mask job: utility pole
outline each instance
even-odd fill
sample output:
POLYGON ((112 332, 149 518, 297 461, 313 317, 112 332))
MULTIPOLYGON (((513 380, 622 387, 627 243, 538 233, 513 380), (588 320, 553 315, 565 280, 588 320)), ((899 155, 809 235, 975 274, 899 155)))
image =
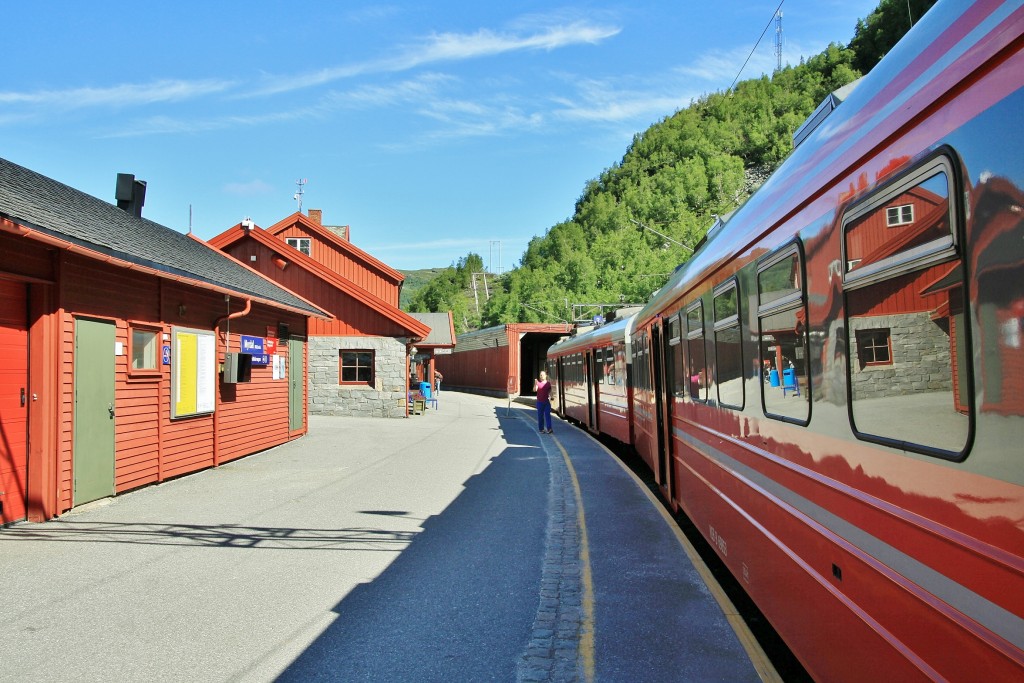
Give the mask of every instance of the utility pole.
POLYGON ((501 240, 491 240, 489 243, 489 254, 488 271, 494 274, 501 274, 501 240), (498 268, 497 272, 493 269, 493 258, 495 247, 497 244, 498 268))

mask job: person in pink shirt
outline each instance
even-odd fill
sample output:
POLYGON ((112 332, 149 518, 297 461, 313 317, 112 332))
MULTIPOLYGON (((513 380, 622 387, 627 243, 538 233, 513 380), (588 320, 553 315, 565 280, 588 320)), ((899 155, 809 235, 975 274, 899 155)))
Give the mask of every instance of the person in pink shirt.
POLYGON ((536 402, 538 425, 539 432, 553 434, 551 416, 551 406, 550 399, 551 385, 547 378, 546 372, 542 371, 539 374, 539 379, 535 379, 533 388, 536 393, 536 402))

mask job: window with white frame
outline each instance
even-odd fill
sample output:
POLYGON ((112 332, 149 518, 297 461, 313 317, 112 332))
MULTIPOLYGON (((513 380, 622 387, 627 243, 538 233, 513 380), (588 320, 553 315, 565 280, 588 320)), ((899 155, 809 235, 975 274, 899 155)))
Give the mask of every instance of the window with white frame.
POLYGON ((888 227, 896 227, 913 223, 914 219, 914 208, 913 204, 906 204, 898 206, 888 207, 886 211, 886 219, 888 227))
POLYGON ((306 255, 311 255, 311 238, 286 238, 286 243, 306 255))

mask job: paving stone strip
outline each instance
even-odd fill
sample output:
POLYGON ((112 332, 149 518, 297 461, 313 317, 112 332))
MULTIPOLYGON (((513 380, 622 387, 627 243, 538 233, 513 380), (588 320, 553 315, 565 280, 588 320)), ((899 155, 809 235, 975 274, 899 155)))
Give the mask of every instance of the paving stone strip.
POLYGON ((538 608, 531 635, 517 667, 517 680, 522 683, 559 682, 579 681, 583 679, 578 659, 583 615, 582 603, 580 530, 576 500, 568 469, 560 453, 550 438, 541 438, 541 446, 548 460, 550 474, 548 520, 538 608))

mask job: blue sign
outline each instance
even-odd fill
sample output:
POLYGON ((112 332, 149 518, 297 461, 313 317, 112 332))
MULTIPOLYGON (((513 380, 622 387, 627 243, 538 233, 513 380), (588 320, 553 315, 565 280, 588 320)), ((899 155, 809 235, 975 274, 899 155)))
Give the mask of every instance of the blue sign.
POLYGON ((170 365, 171 347, 170 345, 162 345, 162 365, 170 365))
POLYGON ((251 336, 241 335, 241 352, 252 355, 252 365, 257 366, 264 366, 269 365, 270 361, 269 354, 265 354, 264 338, 251 336))

